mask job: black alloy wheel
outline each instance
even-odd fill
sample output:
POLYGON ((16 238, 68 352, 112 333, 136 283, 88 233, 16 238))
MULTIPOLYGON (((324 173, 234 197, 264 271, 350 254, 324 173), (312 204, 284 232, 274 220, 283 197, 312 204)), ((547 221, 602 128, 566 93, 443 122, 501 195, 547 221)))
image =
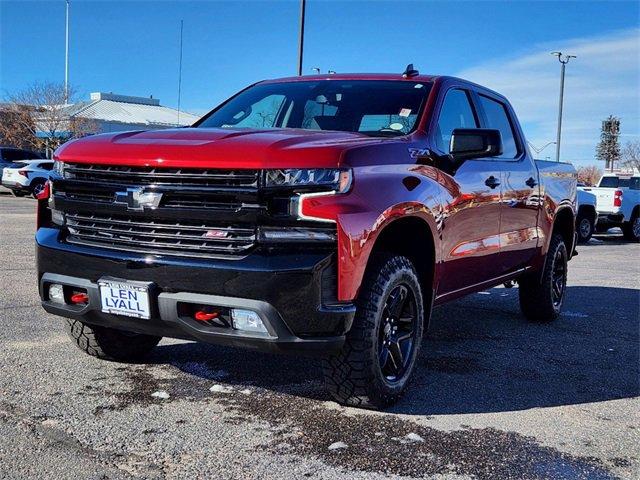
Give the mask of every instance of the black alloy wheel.
POLYGON ((416 301, 413 294, 407 285, 399 284, 388 295, 383 309, 378 338, 378 353, 379 365, 386 382, 394 383, 402 379, 412 356, 415 343, 417 312, 416 301))
POLYGON ((561 306, 564 296, 564 292, 566 288, 567 276, 567 268, 566 249, 558 249, 555 254, 553 262, 552 273, 552 280, 551 284, 552 288, 552 294, 553 304, 557 309, 561 306))

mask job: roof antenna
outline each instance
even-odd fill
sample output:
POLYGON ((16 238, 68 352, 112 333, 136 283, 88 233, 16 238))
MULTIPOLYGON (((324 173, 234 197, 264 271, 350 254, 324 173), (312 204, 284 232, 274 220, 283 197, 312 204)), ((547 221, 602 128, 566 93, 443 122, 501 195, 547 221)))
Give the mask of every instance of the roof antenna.
POLYGON ((405 70, 402 74, 403 78, 407 78, 415 76, 419 74, 419 71, 415 69, 414 68, 413 64, 411 63, 412 64, 408 64, 405 70))

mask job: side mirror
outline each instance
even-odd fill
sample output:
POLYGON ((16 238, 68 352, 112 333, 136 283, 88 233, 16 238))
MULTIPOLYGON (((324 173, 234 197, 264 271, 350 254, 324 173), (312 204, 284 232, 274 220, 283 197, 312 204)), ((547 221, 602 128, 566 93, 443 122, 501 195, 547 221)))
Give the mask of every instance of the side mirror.
POLYGON ((492 157, 501 155, 503 151, 501 136, 500 131, 495 129, 454 129, 450 141, 450 153, 456 163, 460 163, 466 160, 477 158, 492 157))

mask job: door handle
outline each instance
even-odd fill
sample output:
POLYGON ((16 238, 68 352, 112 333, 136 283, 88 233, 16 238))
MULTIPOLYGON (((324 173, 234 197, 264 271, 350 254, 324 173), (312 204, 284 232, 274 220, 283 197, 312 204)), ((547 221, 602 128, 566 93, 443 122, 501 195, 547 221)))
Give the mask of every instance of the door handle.
POLYGON ((538 184, 536 180, 532 177, 526 180, 525 184, 531 188, 533 188, 538 184))
POLYGON ((485 180, 485 185, 493 189, 500 185, 500 183, 497 178, 496 179, 493 175, 491 176, 485 180))

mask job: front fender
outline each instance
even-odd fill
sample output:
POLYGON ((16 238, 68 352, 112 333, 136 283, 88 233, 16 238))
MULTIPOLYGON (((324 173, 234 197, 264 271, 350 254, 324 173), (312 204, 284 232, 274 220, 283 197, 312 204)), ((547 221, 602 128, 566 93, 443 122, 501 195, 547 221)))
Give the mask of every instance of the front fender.
POLYGON ((399 218, 416 217, 426 222, 433 235, 436 254, 436 262, 439 262, 440 224, 442 189, 437 180, 443 174, 433 167, 412 164, 403 165, 355 167, 352 190, 348 194, 320 196, 313 199, 313 211, 323 212, 325 217, 330 211, 337 224, 338 240, 338 301, 353 301, 357 296, 371 252, 380 233, 390 224, 399 218))

